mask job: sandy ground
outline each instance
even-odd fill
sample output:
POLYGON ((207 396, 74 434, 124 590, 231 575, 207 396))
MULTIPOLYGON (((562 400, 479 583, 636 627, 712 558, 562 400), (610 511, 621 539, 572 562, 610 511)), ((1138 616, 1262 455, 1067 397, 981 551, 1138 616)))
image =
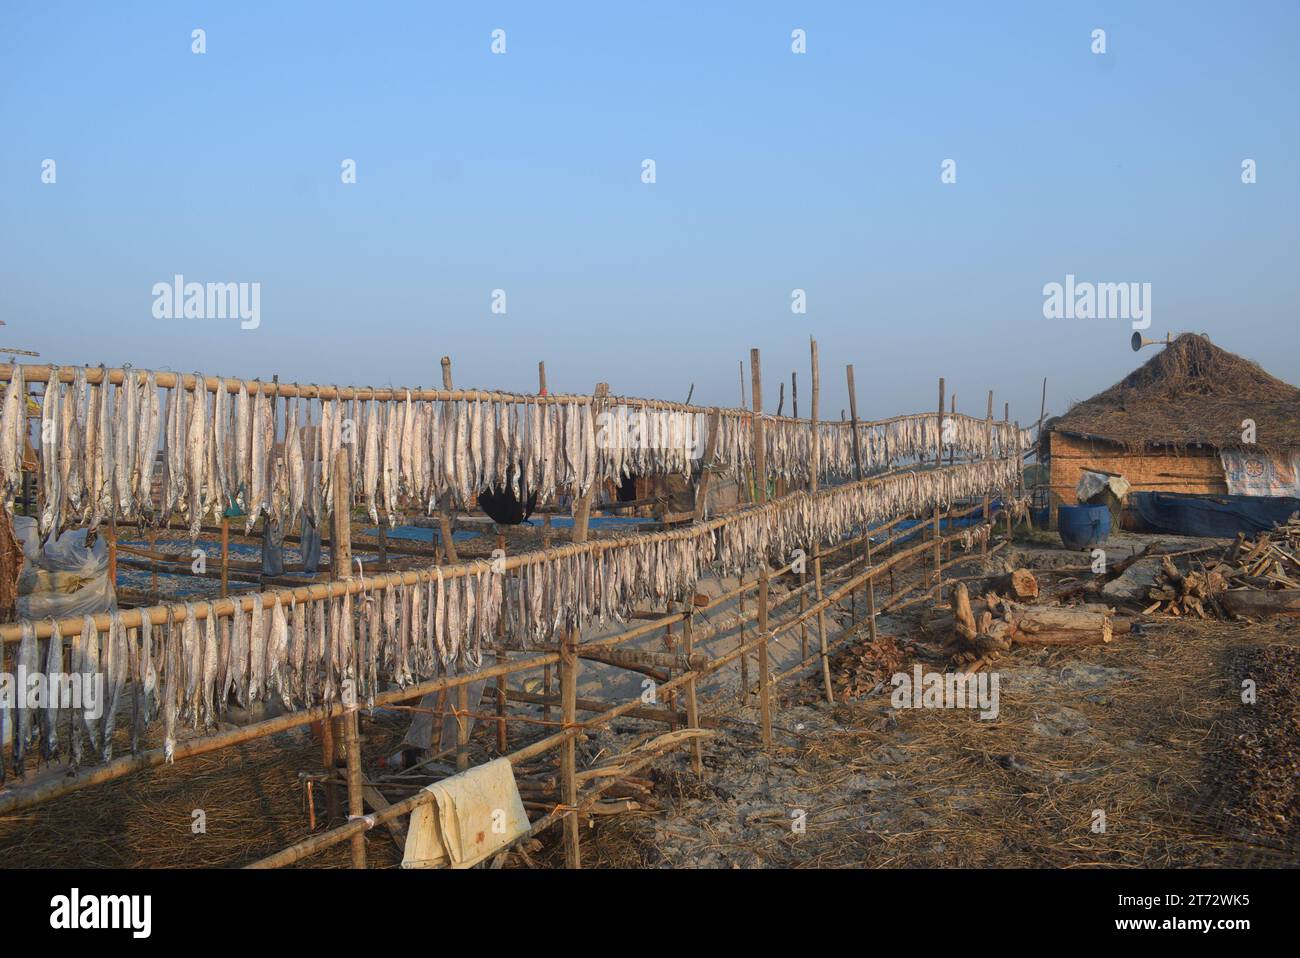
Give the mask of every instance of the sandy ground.
MULTIPOLYGON (((1300 737, 1300 627, 1288 619, 1256 624, 1151 620, 1136 633, 1099 648, 1021 650, 998 661, 1000 712, 990 721, 964 710, 894 709, 888 688, 852 701, 827 704, 817 676, 783 692, 774 720, 774 746, 761 749, 756 707, 732 705, 725 729, 705 745, 705 776, 697 781, 682 755, 665 762, 658 775, 657 807, 601 821, 584 832, 584 860, 596 867, 1010 867, 1293 866, 1300 861, 1300 810, 1296 750, 1300 737), (1244 679, 1258 683, 1256 703, 1242 703, 1244 679)), ((936 641, 924 639, 914 619, 882 621, 904 652, 904 668, 944 669, 936 641)), ((1049 568, 1078 563, 1079 555, 1044 545, 1015 558, 1049 568)), ((1122 544, 1122 557, 1151 539, 1122 544)), ((841 671, 854 652, 834 661, 841 671)))

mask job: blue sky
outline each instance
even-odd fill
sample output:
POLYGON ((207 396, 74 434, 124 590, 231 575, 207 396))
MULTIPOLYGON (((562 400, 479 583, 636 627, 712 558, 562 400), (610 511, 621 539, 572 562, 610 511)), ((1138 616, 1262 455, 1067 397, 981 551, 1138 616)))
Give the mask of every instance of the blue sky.
POLYGON ((797 369, 807 415, 809 334, 820 340, 826 417, 845 407, 843 364, 855 362, 861 414, 872 417, 931 408, 940 374, 964 411, 982 415, 988 388, 1024 423, 1037 419, 1042 376, 1047 376, 1049 414, 1108 386, 1134 366, 1125 320, 1045 320, 1042 287, 1073 272, 1080 280, 1152 283, 1153 335, 1192 329, 1300 384, 1296 238, 1300 225, 1299 4, 1095 3, 340 4, 320 3, 0 3, 0 320, 0 345, 33 348, 54 362, 124 364, 315 382, 437 384, 439 356, 452 355, 457 384, 533 390, 542 358, 553 390, 588 391, 602 378, 617 392, 666 398, 737 404, 740 360, 762 348, 769 410, 780 378, 797 369), (261 328, 243 332, 235 321, 154 319, 151 288, 179 272, 189 280, 261 283, 261 328), (793 288, 807 290, 808 314, 790 313, 793 288), (491 290, 506 290, 508 314, 490 313, 491 290), (1242 159, 1258 162, 1258 183, 1240 183, 1242 159), (343 159, 357 161, 358 183, 340 183, 343 159), (490 53, 491 31, 506 30, 506 55, 490 53), (792 29, 806 30, 808 53, 791 53, 792 29), (1106 30, 1106 55, 1089 51, 1094 28, 1106 30), (957 183, 940 183, 940 163, 956 160, 957 183), (191 53, 192 29, 206 30, 207 53, 191 53), (57 161, 57 183, 41 183, 41 162, 57 161), (656 160, 657 183, 640 182, 644 158, 656 160))

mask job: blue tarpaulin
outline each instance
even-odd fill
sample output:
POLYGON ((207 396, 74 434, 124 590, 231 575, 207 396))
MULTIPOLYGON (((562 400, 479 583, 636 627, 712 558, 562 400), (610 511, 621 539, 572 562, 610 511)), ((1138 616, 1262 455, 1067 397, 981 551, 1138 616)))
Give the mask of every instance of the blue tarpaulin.
POLYGON ((1249 534, 1271 530, 1276 523, 1285 522, 1290 515, 1300 510, 1300 499, 1289 497, 1276 497, 1217 495, 1213 496, 1151 492, 1130 493, 1129 503, 1138 513, 1144 523, 1157 531, 1180 535, 1224 538, 1233 537, 1239 532, 1249 534))

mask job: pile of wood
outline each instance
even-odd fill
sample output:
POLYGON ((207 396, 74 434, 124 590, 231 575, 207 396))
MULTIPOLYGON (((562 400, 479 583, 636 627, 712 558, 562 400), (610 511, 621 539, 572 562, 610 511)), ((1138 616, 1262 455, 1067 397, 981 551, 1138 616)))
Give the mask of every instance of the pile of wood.
POLYGON ((1104 605, 1093 603, 1070 607, 1024 604, 989 590, 982 599, 972 601, 965 583, 957 583, 951 591, 951 615, 932 620, 927 626, 930 631, 946 635, 945 651, 963 671, 974 672, 996 660, 1000 654, 1017 646, 1086 645, 1110 643, 1115 635, 1127 633, 1131 624, 1128 619, 1114 618, 1114 610, 1104 605))
POLYGON ((1167 555, 1161 558, 1161 568, 1157 575, 1155 583, 1148 591, 1148 599, 1154 600, 1143 610, 1144 614, 1160 613, 1175 616, 1193 616, 1204 619, 1214 615, 1223 618, 1223 610, 1218 599, 1226 589, 1227 583, 1218 566, 1201 571, 1180 572, 1167 555))
POLYGON ((1225 557, 1223 565, 1229 566, 1230 589, 1236 583, 1261 589, 1300 589, 1300 513, 1291 516, 1286 523, 1276 526, 1272 532, 1261 533, 1252 541, 1240 535, 1225 557))
POLYGON ((1183 574, 1166 555, 1148 597, 1152 602, 1143 612, 1203 618, 1260 617, 1275 614, 1300 615, 1300 514, 1293 514, 1288 521, 1249 540, 1242 534, 1219 560, 1183 574))

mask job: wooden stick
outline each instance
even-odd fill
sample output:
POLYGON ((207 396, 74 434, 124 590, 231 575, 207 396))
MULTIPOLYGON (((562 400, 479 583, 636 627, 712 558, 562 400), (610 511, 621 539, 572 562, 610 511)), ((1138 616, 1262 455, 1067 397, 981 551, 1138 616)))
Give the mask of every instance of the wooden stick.
MULTIPOLYGON (((812 425, 812 466, 810 470, 810 494, 815 496, 818 490, 820 474, 820 430, 819 425, 820 381, 818 347, 816 340, 810 337, 812 395, 811 421, 812 425)), ((820 654, 825 694, 829 703, 834 703, 834 694, 829 662, 824 611, 820 607, 816 615, 820 654)), ((814 579, 817 604, 819 608, 824 596, 822 573, 822 554, 820 542, 813 542, 814 579)), ((801 614, 806 614, 806 607, 801 614)))
POLYGON ((713 471, 711 465, 716 452, 716 444, 721 420, 721 416, 716 413, 710 416, 702 469, 702 473, 695 492, 695 515, 696 521, 702 520, 707 502, 707 495, 713 471))
MULTIPOLYGON (((344 727, 347 770, 347 786, 350 820, 365 815, 362 780, 360 737, 358 723, 358 714, 354 700, 348 712, 341 720, 344 727)), ((364 832, 351 837, 351 848, 352 868, 357 869, 366 869, 366 850, 364 832)))
MULTIPOLYGON (((560 675, 561 679, 562 719, 566 733, 576 726, 576 691, 579 662, 576 652, 579 636, 576 630, 570 630, 561 641, 560 675)), ((576 764, 576 743, 573 735, 566 735, 561 751, 561 772, 563 801, 571 809, 575 809, 577 805, 576 764)), ((575 811, 568 811, 564 818, 564 839, 566 866, 572 869, 581 869, 581 857, 578 816, 575 811)))
POLYGON ((221 522, 221 577, 220 596, 224 598, 229 595, 229 563, 230 559, 229 546, 229 519, 223 515, 221 522))
POLYGON ((333 510, 331 530, 330 577, 335 580, 348 578, 351 574, 351 518, 350 499, 351 491, 349 454, 341 448, 336 454, 333 466, 334 475, 332 480, 333 510))
MULTIPOLYGON (((692 729, 700 729, 696 681, 693 676, 686 682, 686 702, 687 726, 692 729)), ((685 607, 686 617, 683 621, 683 652, 686 659, 690 660, 694 655, 693 634, 693 610, 690 604, 685 607)), ((691 746, 692 760, 692 770, 697 778, 703 778, 702 752, 700 738, 693 738, 691 746)))
MULTIPOLYGON (((936 584, 941 584, 942 555, 940 517, 940 507, 936 504, 934 510, 934 574, 936 584)), ((944 424, 945 380, 940 376, 939 383, 938 420, 939 433, 936 450, 936 468, 942 465, 943 436, 944 424)), ((940 599, 943 593, 940 589, 940 599)))
MULTIPOLYGON (((496 677, 497 701, 496 705, 497 723, 497 748, 499 753, 504 755, 508 749, 508 739, 506 718, 507 686, 507 676, 503 673, 496 677)), ((497 636, 500 644, 504 646, 505 632, 505 615, 498 618, 497 636)), ((505 536, 498 531, 497 548, 505 555, 505 536)), ((506 661, 505 653, 499 649, 496 654, 498 664, 506 661)), ((508 591, 503 584, 503 593, 509 595, 508 591)))
MULTIPOLYGON (((763 747, 770 747, 772 743, 771 712, 771 679, 768 660, 768 614, 769 576, 767 559, 764 555, 760 559, 758 601, 758 631, 763 640, 757 650, 760 698, 760 717, 763 747)), ((754 411, 753 432, 755 476, 757 501, 761 504, 767 503, 766 454, 762 412, 761 358, 759 349, 751 348, 750 355, 752 382, 751 393, 754 411)))
MULTIPOLYGON (((574 512, 573 526, 571 535, 572 541, 581 543, 587 540, 591 507, 595 486, 595 482, 577 501, 574 512)), ((600 432, 596 425, 599 404, 608 396, 608 383, 601 382, 597 384, 594 393, 595 400, 588 411, 593 423, 593 433, 599 436, 600 432)))
MULTIPOLYGON (((439 533, 443 552, 448 563, 455 563, 459 561, 457 551, 454 544, 451 522, 451 499, 450 494, 444 493, 439 499, 438 511, 439 533)), ((443 356, 441 360, 443 387, 447 390, 452 390, 452 378, 451 361, 449 356, 443 356)))
MULTIPOLYGON (((989 389, 986 422, 988 445, 985 460, 991 459, 992 451, 993 411, 993 391, 989 389)), ((986 490, 983 497, 983 516, 984 522, 988 523, 991 502, 988 490, 986 490)), ((987 559, 989 546, 987 536, 981 542, 981 555, 987 559)))

